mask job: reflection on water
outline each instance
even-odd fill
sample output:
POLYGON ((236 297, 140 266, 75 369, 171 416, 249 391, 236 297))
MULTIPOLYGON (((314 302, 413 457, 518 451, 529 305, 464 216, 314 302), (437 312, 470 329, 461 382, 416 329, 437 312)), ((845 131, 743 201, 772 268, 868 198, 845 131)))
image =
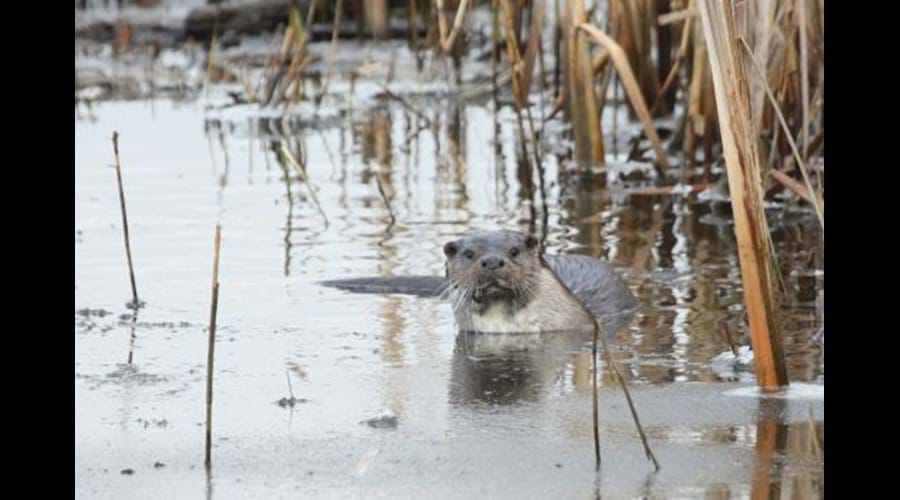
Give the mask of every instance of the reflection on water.
MULTIPOLYGON (((479 106, 443 105, 426 111, 430 124, 401 108, 383 104, 367 110, 356 110, 345 119, 306 123, 252 120, 244 127, 208 121, 209 132, 220 138, 223 133, 259 135, 282 170, 281 180, 286 186, 283 202, 288 223, 284 225, 284 273, 290 275, 293 257, 301 253, 301 266, 308 266, 315 253, 309 245, 338 236, 357 237, 355 255, 376 261, 375 275, 401 274, 415 269, 434 274, 441 273, 440 244, 471 226, 509 226, 542 232, 549 252, 593 255, 624 269, 643 307, 618 349, 632 353, 630 378, 656 384, 677 381, 738 380, 738 376, 710 371, 709 360, 737 345, 748 345, 739 271, 727 204, 700 201, 697 196, 615 195, 636 182, 616 180, 603 190, 597 177, 575 179, 566 169, 566 155, 546 155, 546 207, 536 192, 535 172, 517 145, 513 119, 502 109, 496 115, 479 106), (327 230, 310 216, 311 204, 305 187, 274 153, 281 140, 311 169, 330 172, 327 178, 312 172, 314 188, 333 204, 325 209, 337 222, 337 229, 327 230), (379 193, 376 176, 381 183, 389 208, 379 193), (540 219, 546 213, 546 228, 540 219)), ((816 271, 823 261, 814 220, 794 213, 773 212, 773 233, 784 289, 780 318, 791 380, 814 381, 824 376, 821 344, 813 337, 824 319, 820 304, 824 280, 816 271)), ((385 302, 385 320, 396 325, 399 320, 385 302)), ((225 187, 229 168, 220 173, 225 187)))
POLYGON ((756 462, 752 487, 752 498, 824 498, 824 421, 813 421, 811 413, 809 422, 784 423, 785 403, 784 399, 768 398, 761 398, 759 402, 758 421, 756 427, 756 462))
MULTIPOLYGON (((457 337, 453 355, 450 386, 450 404, 478 406, 484 404, 513 404, 523 401, 538 401, 557 384, 573 386, 576 380, 583 381, 589 374, 590 366, 578 361, 585 357, 584 346, 590 345, 591 335, 583 332, 555 332, 551 334, 488 334, 461 332, 457 337)), ((591 357, 587 351, 588 364, 591 357)))

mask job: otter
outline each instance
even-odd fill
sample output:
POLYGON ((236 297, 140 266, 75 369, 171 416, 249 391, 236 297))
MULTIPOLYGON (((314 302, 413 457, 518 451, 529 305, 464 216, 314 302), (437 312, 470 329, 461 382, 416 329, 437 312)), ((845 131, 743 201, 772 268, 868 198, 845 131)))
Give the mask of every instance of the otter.
POLYGON ((637 301, 625 282, 610 265, 592 257, 545 255, 537 238, 532 235, 510 230, 489 231, 475 230, 466 233, 459 239, 445 243, 444 248, 446 277, 420 276, 368 278, 328 281, 321 284, 351 291, 366 293, 399 293, 450 298, 457 326, 461 331, 483 333, 538 333, 594 329, 595 320, 600 320, 606 334, 612 334, 630 317, 637 305, 637 301))

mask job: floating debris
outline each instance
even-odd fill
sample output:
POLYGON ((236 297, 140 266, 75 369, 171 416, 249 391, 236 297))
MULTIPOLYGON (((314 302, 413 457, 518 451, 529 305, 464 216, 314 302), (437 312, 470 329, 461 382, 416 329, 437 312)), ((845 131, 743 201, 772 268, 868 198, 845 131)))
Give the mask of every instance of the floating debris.
POLYGON ((360 422, 361 424, 365 424, 373 428, 384 429, 396 429, 398 425, 398 417, 391 415, 384 415, 370 419, 360 422))
POLYGON ((296 404, 300 404, 308 402, 308 400, 304 398, 284 397, 275 402, 277 404, 283 408, 289 407, 293 408, 296 404))
POLYGON ((83 308, 85 309, 76 310, 76 314, 86 317, 93 317, 91 316, 101 317, 101 318, 106 316, 112 314, 112 312, 102 309, 97 309, 83 308))

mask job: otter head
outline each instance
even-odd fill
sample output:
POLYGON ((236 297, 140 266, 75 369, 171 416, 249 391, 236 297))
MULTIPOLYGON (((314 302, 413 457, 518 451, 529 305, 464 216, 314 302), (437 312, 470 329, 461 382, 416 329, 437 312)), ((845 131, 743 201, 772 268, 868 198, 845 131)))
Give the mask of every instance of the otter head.
POLYGON ((460 239, 444 244, 444 252, 447 259, 446 263, 447 277, 452 290, 466 301, 471 300, 483 308, 496 301, 514 302, 523 304, 527 302, 533 287, 531 286, 541 270, 542 264, 539 241, 533 236, 514 231, 475 231, 467 233, 460 239))

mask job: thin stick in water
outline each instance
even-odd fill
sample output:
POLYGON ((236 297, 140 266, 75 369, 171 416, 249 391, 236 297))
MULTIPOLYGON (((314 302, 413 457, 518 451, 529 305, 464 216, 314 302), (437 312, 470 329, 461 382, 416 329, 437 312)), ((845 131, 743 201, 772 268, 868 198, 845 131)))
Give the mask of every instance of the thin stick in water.
POLYGON ((618 370, 609 350, 605 337, 601 336, 601 341, 605 356, 614 374, 621 386, 626 397, 630 411, 638 431, 647 457, 654 465, 656 471, 660 471, 660 466, 650 447, 646 436, 638 417, 637 412, 627 387, 625 379, 618 370))
POLYGON ((328 85, 332 75, 337 54, 338 42, 338 33, 341 17, 343 0, 337 0, 333 27, 331 44, 327 71, 322 85, 320 91, 316 97, 316 108, 317 110, 322 101, 322 99, 327 92, 328 85))
POLYGON ((133 297, 130 307, 136 310, 139 306, 138 294, 137 293, 130 245, 129 228, 127 220, 126 206, 121 171, 118 144, 118 131, 113 131, 113 141, 119 197, 122 217, 127 260, 133 297))
POLYGON ((596 465, 596 470, 599 470, 601 465, 601 459, 599 441, 598 408, 598 399, 597 376, 598 369, 597 348, 597 342, 599 334, 599 324, 595 320, 594 325, 592 345, 592 393, 593 415, 593 429, 594 445, 596 465))
POLYGON ((207 370, 206 401, 205 465, 208 469, 211 465, 211 436, 212 414, 213 382, 214 350, 218 295, 219 286, 218 277, 218 273, 220 249, 221 226, 217 222, 215 234, 214 259, 212 286, 212 295, 208 343, 207 370))

